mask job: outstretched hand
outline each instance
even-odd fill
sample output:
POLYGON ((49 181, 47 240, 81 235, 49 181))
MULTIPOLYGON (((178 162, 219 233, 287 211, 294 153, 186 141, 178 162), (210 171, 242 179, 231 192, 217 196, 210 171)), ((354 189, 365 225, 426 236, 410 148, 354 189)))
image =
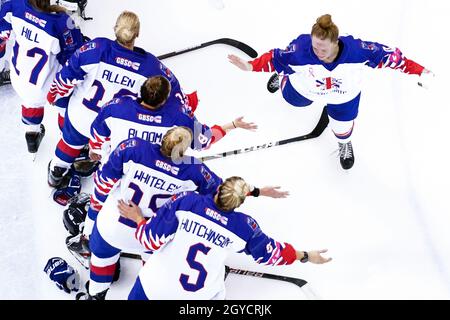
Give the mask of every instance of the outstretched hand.
POLYGON ((253 66, 248 62, 242 59, 235 55, 231 54, 229 55, 228 56, 229 62, 233 64, 243 71, 251 71, 253 70, 253 66))
POLYGON ((424 69, 422 72, 418 81, 418 85, 426 89, 430 89, 431 85, 432 87, 432 82, 434 81, 435 75, 433 72, 427 69, 424 69))
POLYGON ((279 186, 267 186, 260 189, 260 196, 264 196, 274 198, 285 198, 290 195, 288 191, 279 191, 278 189, 282 188, 279 186))
POLYGON ((316 264, 322 264, 330 262, 332 260, 331 256, 330 258, 326 258, 321 255, 323 253, 325 253, 329 250, 327 249, 323 249, 321 250, 317 250, 309 251, 308 254, 309 258, 309 262, 316 264))
POLYGON ((258 127, 255 123, 251 122, 247 122, 243 121, 243 116, 236 118, 233 122, 234 127, 236 128, 240 128, 252 131, 255 131, 258 127))

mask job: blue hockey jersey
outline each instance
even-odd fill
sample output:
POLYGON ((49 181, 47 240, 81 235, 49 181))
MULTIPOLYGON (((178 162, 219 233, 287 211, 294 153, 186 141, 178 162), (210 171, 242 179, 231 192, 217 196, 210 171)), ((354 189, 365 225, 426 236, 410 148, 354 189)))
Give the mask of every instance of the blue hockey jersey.
POLYGON ((189 190, 196 190, 203 194, 214 193, 223 180, 216 175, 204 164, 192 157, 186 156, 181 162, 176 164, 161 154, 159 145, 137 138, 123 140, 111 154, 108 160, 94 176, 95 190, 91 197, 91 201, 90 214, 94 214, 100 210, 116 183, 120 180, 120 187, 115 191, 117 199, 131 200, 141 207, 145 216, 151 217, 164 202, 174 193, 189 190))
POLYGON ((118 42, 105 38, 97 38, 86 43, 69 59, 67 63, 57 75, 49 94, 55 94, 56 98, 68 96, 72 93, 67 111, 70 120, 75 129, 85 137, 89 137, 90 127, 101 107, 112 99, 126 95, 138 97, 142 85, 148 77, 162 75, 170 81, 172 89, 168 101, 170 105, 177 106, 181 111, 185 106, 185 96, 182 92, 178 81, 171 71, 154 56, 142 49, 135 47, 133 51, 121 46, 118 42))
POLYGON ((192 147, 194 149, 202 149, 208 146, 211 140, 212 134, 209 127, 200 123, 193 117, 187 115, 179 110, 179 104, 173 105, 169 102, 165 103, 162 107, 157 110, 150 110, 143 107, 140 103, 140 99, 136 99, 132 97, 116 98, 104 106, 99 113, 92 124, 91 128, 90 149, 100 154, 102 147, 106 156, 109 152, 104 145, 105 141, 109 143, 113 150, 119 143, 125 139, 136 137, 146 140, 152 143, 161 144, 163 135, 170 129, 176 126, 184 126, 190 128, 194 136, 192 147))
POLYGON ((148 299, 211 299, 223 298, 225 292, 224 281, 224 264, 229 255, 233 253, 244 253, 251 256, 258 263, 272 266, 290 264, 295 260, 295 251, 291 245, 279 242, 266 235, 252 217, 237 211, 223 212, 215 204, 213 195, 200 195, 193 192, 185 192, 173 196, 148 222, 144 221, 137 227, 135 236, 148 251, 157 251, 149 262, 144 265, 139 274, 139 280, 148 299))
POLYGON ((72 19, 65 13, 47 13, 36 10, 29 4, 28 0, 0 0, 0 18, 11 24, 15 40, 11 61, 11 78, 14 89, 23 100, 31 105, 45 106, 46 101, 46 94, 57 72, 61 66, 83 42, 81 33, 72 19))
POLYGON ((275 70, 279 73, 283 73, 287 76, 284 81, 288 78, 293 88, 301 95, 311 101, 317 101, 327 104, 343 104, 354 99, 360 94, 362 85, 363 68, 367 67, 376 68, 389 68, 399 70, 404 73, 420 75, 424 68, 410 59, 406 58, 398 48, 391 48, 380 43, 356 39, 351 36, 343 36, 339 38, 341 49, 335 61, 331 63, 326 63, 320 60, 313 51, 311 35, 303 34, 291 42, 287 49, 274 49, 251 62, 254 71, 271 71, 275 70))

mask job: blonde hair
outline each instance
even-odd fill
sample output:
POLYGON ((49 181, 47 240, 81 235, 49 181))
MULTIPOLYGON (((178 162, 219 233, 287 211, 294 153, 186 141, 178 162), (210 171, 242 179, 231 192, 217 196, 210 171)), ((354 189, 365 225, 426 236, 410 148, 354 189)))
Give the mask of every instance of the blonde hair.
POLYGON ((244 202, 247 195, 250 191, 249 185, 240 177, 234 176, 227 179, 219 186, 216 200, 216 204, 221 210, 226 211, 231 211, 240 206, 244 202))
POLYGON ((186 127, 181 126, 179 127, 175 127, 166 132, 162 139, 161 152, 163 155, 175 161, 183 157, 185 152, 189 148, 191 144, 193 139, 191 130, 186 127))
POLYGON ((338 40, 339 36, 339 30, 332 20, 332 18, 330 14, 326 14, 317 18, 316 22, 313 26, 312 28, 311 35, 316 37, 322 40, 328 39, 332 42, 336 42, 338 40))
POLYGON ((115 34, 118 42, 124 45, 129 45, 133 43, 135 39, 139 36, 140 27, 140 23, 139 18, 135 13, 128 11, 123 11, 119 16, 114 27, 115 34))

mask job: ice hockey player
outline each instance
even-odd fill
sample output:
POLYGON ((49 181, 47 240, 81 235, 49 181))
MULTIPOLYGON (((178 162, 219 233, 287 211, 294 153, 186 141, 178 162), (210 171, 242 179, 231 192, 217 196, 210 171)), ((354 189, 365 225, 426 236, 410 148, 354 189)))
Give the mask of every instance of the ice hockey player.
MULTIPOLYGON (((90 265, 90 277, 88 293, 78 295, 77 299, 93 299, 104 298, 113 279, 116 263, 119 259, 121 251, 140 254, 146 259, 145 250, 134 237, 134 231, 136 227, 133 221, 121 217, 117 207, 117 202, 121 199, 130 200, 142 209, 143 215, 147 218, 153 217, 159 208, 175 193, 188 190, 195 190, 202 194, 214 193, 222 180, 204 164, 197 160, 184 154, 192 142, 192 133, 188 127, 176 127, 169 130, 164 136, 161 146, 138 138, 129 139, 122 142, 111 154, 108 160, 103 166, 101 172, 95 179, 95 195, 98 200, 99 211, 89 242, 91 252, 90 265), (120 180, 120 186, 114 187, 120 180)), ((265 187, 260 189, 252 188, 254 195, 262 195, 277 198, 287 197, 288 192, 278 191, 278 187, 265 187)))
POLYGON ((147 79, 140 89, 141 98, 127 97, 114 99, 102 108, 92 124, 89 144, 91 157, 99 161, 103 152, 107 158, 110 149, 114 149, 124 139, 136 137, 146 140, 152 143, 161 144, 164 133, 174 126, 185 126, 190 128, 194 135, 192 149, 201 150, 220 140, 230 131, 237 128, 252 130, 257 128, 256 124, 244 122, 242 116, 222 126, 216 125, 210 128, 200 123, 193 117, 179 111, 177 107, 167 101, 171 91, 171 84, 164 76, 155 76, 147 79), (109 146, 105 145, 107 141, 109 146))
POLYGON ((321 255, 328 250, 298 251, 290 244, 277 241, 265 234, 251 216, 235 211, 251 193, 251 188, 241 177, 230 177, 223 182, 214 194, 203 195, 192 192, 184 192, 175 195, 159 209, 155 217, 147 221, 143 216, 141 208, 131 202, 121 201, 118 206, 122 217, 135 222, 135 238, 149 252, 159 251, 141 269, 128 298, 132 300, 165 299, 183 300, 206 299, 225 299, 225 288, 224 283, 225 261, 230 254, 242 252, 252 257, 257 263, 269 266, 289 265, 298 260, 304 263, 324 264, 332 260, 321 255))
POLYGON ((56 146, 55 155, 51 161, 50 169, 48 173, 48 184, 52 187, 58 187, 73 161, 79 155, 80 151, 89 141, 90 127, 101 107, 112 99, 126 95, 138 97, 142 84, 151 76, 162 75, 170 81, 171 91, 167 103, 187 112, 195 108, 197 101, 196 93, 184 95, 176 78, 171 71, 154 56, 140 48, 135 47, 135 42, 140 33, 140 22, 137 15, 128 11, 124 11, 119 15, 114 28, 116 37, 115 41, 104 38, 97 38, 83 45, 71 58, 57 75, 48 94, 48 102, 53 103, 60 97, 66 97, 73 93, 70 99, 62 132, 62 138, 56 146))
MULTIPOLYGON (((29 153, 36 153, 45 134, 45 129, 41 122, 44 116, 44 106, 46 102, 46 94, 57 71, 60 67, 75 50, 82 45, 82 34, 62 7, 50 5, 50 0, 1 0, 0 18, 11 24, 15 40, 11 62, 11 69, 10 73, 12 85, 22 101, 22 120, 26 128, 25 137, 29 153)), ((2 40, 7 39, 3 33, 2 40)))
POLYGON ((5 56, 7 43, 12 27, 11 24, 7 23, 4 19, 0 19, 0 86, 6 85, 11 83, 10 78, 10 71, 6 68, 7 62, 6 64, 7 57, 5 56))
POLYGON ((352 168, 355 159, 351 140, 355 120, 358 114, 361 92, 361 85, 363 66, 368 66, 374 68, 389 68, 406 73, 420 76, 419 82, 421 86, 432 78, 435 74, 415 62, 406 58, 398 48, 390 48, 380 43, 363 41, 349 36, 339 36, 339 29, 333 22, 329 13, 318 18, 312 29, 311 34, 303 34, 291 42, 287 49, 273 49, 252 61, 246 61, 234 55, 228 56, 230 62, 245 71, 266 72, 277 72, 271 78, 267 88, 274 93, 280 86, 277 73, 282 74, 281 87, 283 98, 290 104, 296 107, 306 107, 317 101, 327 105, 327 109, 330 120, 331 129, 338 140, 341 167, 347 170, 352 168))

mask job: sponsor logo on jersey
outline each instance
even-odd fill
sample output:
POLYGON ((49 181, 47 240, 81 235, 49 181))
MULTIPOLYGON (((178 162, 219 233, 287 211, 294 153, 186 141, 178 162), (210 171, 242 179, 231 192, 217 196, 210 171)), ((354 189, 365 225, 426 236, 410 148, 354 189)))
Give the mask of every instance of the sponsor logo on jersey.
POLYGON ((118 146, 117 150, 121 151, 127 149, 125 148, 130 148, 136 146, 137 142, 137 141, 133 139, 131 140, 130 140, 123 142, 118 146))
POLYGON ((370 43, 362 41, 361 43, 361 47, 364 49, 372 51, 377 51, 379 49, 377 45, 373 43, 370 43))
POLYGON ((324 78, 321 80, 316 80, 316 87, 321 89, 322 90, 338 89, 341 87, 342 83, 342 79, 338 79, 330 77, 326 77, 328 78, 324 78))
POLYGON ((252 230, 256 230, 258 227, 258 225, 254 219, 250 217, 248 217, 247 220, 247 222, 252 229, 252 230))
POLYGON ((173 75, 169 68, 168 69, 165 65, 161 64, 160 63, 160 68, 162 71, 168 78, 170 80, 172 79, 173 75))
POLYGON ((116 63, 120 65, 122 65, 126 67, 130 67, 134 70, 138 71, 140 67, 140 63, 136 62, 134 62, 125 58, 120 57, 116 57, 116 63))
POLYGON ((96 48, 96 43, 94 42, 91 42, 87 43, 80 47, 79 51, 81 52, 79 53, 82 53, 96 48))
POLYGON ((74 44, 74 40, 72 34, 70 30, 67 30, 67 31, 63 33, 63 37, 66 45, 69 46, 74 44))
POLYGON ((144 114, 139 113, 138 115, 138 119, 144 121, 149 122, 162 123, 162 116, 155 116, 144 114))
POLYGON ((284 50, 280 51, 280 53, 281 55, 295 52, 296 50, 296 44, 292 44, 290 45, 284 50))
POLYGON ((216 211, 209 208, 205 208, 205 211, 206 215, 218 221, 224 225, 227 225, 228 221, 228 217, 226 217, 220 214, 216 211))
POLYGON ((178 175, 179 171, 179 168, 169 164, 165 162, 160 160, 156 160, 155 163, 156 167, 160 168, 166 171, 170 172, 175 175, 178 175))
POLYGON ((212 175, 202 166, 201 167, 201 173, 207 182, 208 182, 212 179, 212 175))
POLYGON ((32 14, 28 12, 25 12, 25 18, 35 23, 44 28, 46 25, 47 21, 39 18, 32 14))

